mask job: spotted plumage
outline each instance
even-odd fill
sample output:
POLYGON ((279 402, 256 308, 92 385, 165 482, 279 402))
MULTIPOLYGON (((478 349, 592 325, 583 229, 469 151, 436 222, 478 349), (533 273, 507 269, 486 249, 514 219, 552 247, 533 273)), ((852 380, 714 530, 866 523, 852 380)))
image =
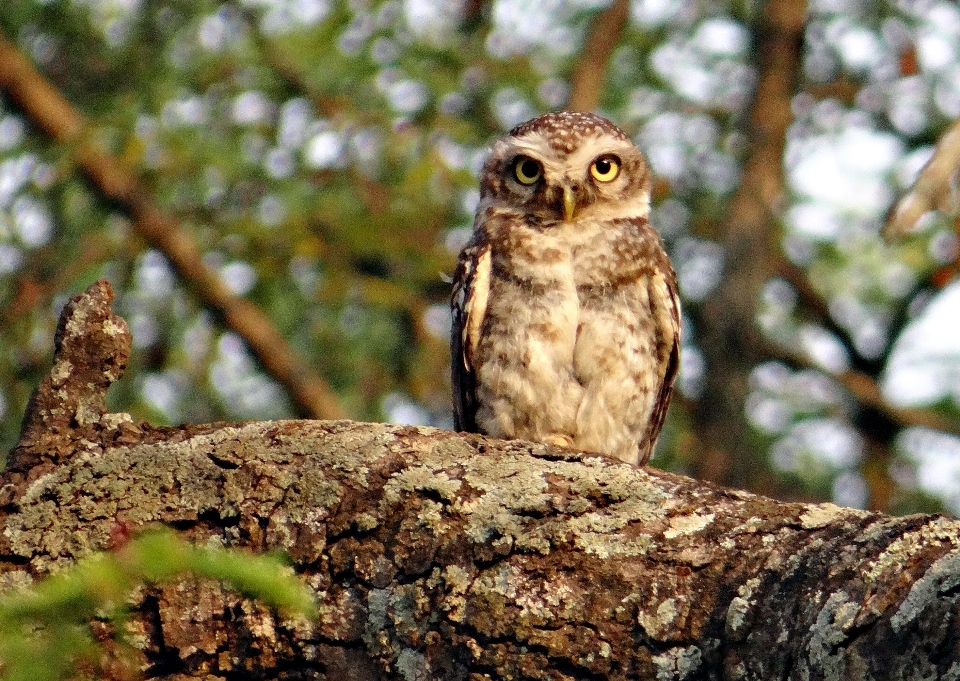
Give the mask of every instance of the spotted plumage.
POLYGON ((649 458, 664 420, 678 366, 680 313, 675 275, 658 233, 649 223, 650 173, 642 155, 625 133, 608 120, 592 114, 566 112, 541 116, 517 127, 495 143, 483 170, 473 236, 461 254, 453 285, 452 378, 456 429, 544 442, 613 456, 642 466, 649 458))

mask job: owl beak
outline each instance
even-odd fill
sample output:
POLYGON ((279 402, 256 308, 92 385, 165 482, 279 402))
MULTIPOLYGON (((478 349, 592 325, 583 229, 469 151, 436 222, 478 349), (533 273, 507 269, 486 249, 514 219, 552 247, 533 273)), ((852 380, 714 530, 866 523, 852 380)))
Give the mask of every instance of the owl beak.
POLYGON ((564 217, 567 222, 571 221, 574 215, 576 207, 576 198, 573 190, 568 186, 563 186, 563 205, 564 217))

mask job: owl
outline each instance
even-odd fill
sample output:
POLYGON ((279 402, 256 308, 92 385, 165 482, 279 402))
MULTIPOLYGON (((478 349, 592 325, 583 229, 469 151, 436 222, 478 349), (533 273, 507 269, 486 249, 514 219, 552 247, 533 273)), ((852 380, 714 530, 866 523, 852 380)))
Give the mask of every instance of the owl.
POLYGON ((537 441, 611 456, 640 466, 647 462, 663 424, 679 363, 680 305, 675 274, 657 231, 649 224, 651 174, 640 151, 622 130, 605 118, 588 113, 564 112, 543 115, 520 125, 495 143, 483 168, 473 236, 460 255, 453 282, 451 351, 454 418, 457 430, 484 433, 498 438, 537 441))

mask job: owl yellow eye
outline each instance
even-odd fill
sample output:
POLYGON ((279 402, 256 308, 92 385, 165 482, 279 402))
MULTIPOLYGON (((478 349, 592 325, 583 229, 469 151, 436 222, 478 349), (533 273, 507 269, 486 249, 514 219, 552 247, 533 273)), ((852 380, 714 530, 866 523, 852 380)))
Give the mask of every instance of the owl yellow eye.
POLYGON ((521 156, 514 161, 514 174, 516 178, 521 184, 530 185, 539 180, 542 174, 542 168, 540 163, 529 157, 521 156))
POLYGON ((620 161, 616 156, 608 155, 600 157, 593 162, 590 168, 591 175, 599 182, 611 182, 618 176, 620 169, 620 161))

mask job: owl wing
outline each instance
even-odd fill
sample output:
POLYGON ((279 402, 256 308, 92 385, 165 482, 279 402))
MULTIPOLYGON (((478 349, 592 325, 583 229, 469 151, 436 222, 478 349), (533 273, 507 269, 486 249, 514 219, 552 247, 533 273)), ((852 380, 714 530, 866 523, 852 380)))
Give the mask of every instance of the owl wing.
POLYGON ((662 429, 672 394, 674 382, 679 368, 680 338, 680 300, 676 279, 670 264, 666 260, 660 273, 651 278, 649 295, 656 325, 657 350, 660 364, 663 368, 663 374, 658 393, 648 425, 648 437, 644 439, 648 444, 648 450, 644 455, 642 451, 640 465, 644 464, 649 457, 657 437, 662 429))
POLYGON ((461 254, 454 276, 451 302, 452 314, 451 349, 451 374, 454 420, 456 431, 478 432, 476 421, 477 403, 475 389, 474 357, 479 340, 490 288, 490 247, 486 244, 473 244, 467 246, 461 254))

